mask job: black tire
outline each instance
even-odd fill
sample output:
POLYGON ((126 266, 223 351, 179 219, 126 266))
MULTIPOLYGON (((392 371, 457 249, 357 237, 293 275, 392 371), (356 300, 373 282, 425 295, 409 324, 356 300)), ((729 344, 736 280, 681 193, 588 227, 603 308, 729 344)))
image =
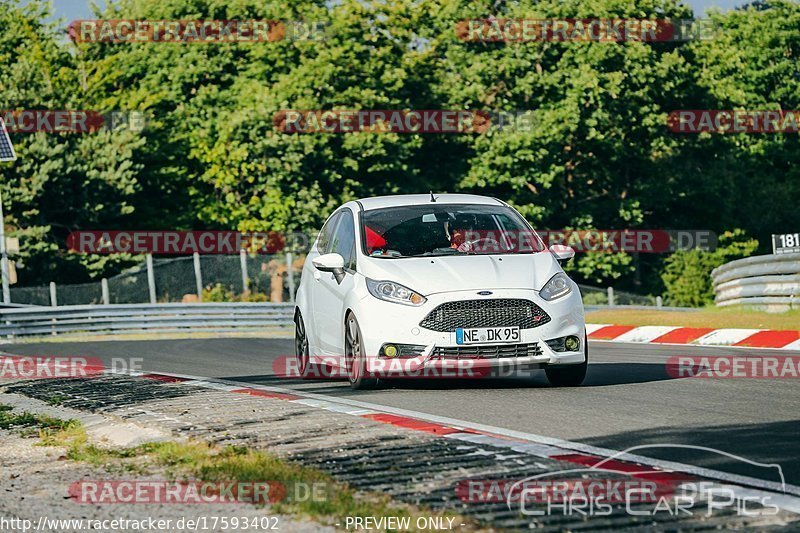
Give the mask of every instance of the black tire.
POLYGON ((366 357, 360 327, 354 315, 348 314, 345 321, 345 353, 348 376, 351 388, 355 390, 368 390, 376 387, 378 383, 378 379, 366 376, 366 357))
POLYGON ((585 334, 584 344, 585 354, 585 360, 582 364, 563 366, 559 367, 545 368, 545 372, 548 380, 552 386, 559 387, 576 387, 581 385, 585 379, 588 366, 588 339, 585 334))
POLYGON ((308 377, 311 364, 307 336, 306 331, 301 313, 298 310, 295 320, 295 355, 297 359, 299 376, 302 380, 308 377))

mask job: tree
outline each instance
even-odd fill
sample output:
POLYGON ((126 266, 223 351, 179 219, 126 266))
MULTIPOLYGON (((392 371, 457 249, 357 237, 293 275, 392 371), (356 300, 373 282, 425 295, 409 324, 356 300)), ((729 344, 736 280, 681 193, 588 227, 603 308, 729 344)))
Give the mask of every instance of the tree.
MULTIPOLYGON (((28 236, 25 283, 49 281, 58 268, 60 281, 77 280, 114 269, 101 258, 66 255, 62 239, 70 229, 163 229, 314 230, 339 203, 361 196, 416 192, 476 192, 509 200, 539 229, 710 229, 720 233, 735 226, 767 243, 767 234, 788 228, 800 199, 796 135, 673 134, 667 127, 668 112, 681 109, 799 109, 798 49, 800 6, 786 0, 776 0, 711 16, 721 29, 715 40, 671 43, 623 42, 463 42, 457 35, 459 20, 478 18, 691 18, 691 11, 676 0, 557 0, 505 2, 446 0, 368 0, 265 2, 258 0, 120 0, 98 15, 108 19, 291 19, 328 24, 325 40, 217 44, 109 43, 60 43, 56 29, 41 22, 47 10, 39 0, 24 8, 15 2, 0 5, 0 64, 9 72, 0 99, 7 108, 131 110, 146 112, 146 130, 82 135, 31 135, 19 138, 21 161, 6 167, 9 221, 28 236), (274 118, 286 109, 460 109, 490 111, 532 111, 534 128, 463 134, 286 134, 275 129, 274 118)), ((641 291, 662 292, 663 255, 594 254, 580 256, 572 267, 578 280, 627 287, 642 279, 641 291)))
POLYGON ((750 256, 758 247, 758 241, 746 237, 744 231, 738 230, 723 233, 718 240, 720 245, 713 253, 699 250, 689 250, 679 251, 671 255, 665 262, 665 268, 661 276, 666 288, 665 296, 668 305, 694 307, 700 307, 714 303, 714 294, 711 277, 711 273, 714 268, 733 260, 750 256))
MULTIPOLYGON (((124 264, 128 257, 80 256, 66 252, 66 237, 70 231, 82 228, 120 225, 134 210, 133 198, 139 187, 138 176, 141 168, 133 162, 133 154, 142 144, 142 140, 131 131, 105 131, 96 133, 15 133, 12 137, 19 159, 13 163, 2 164, 3 177, 2 192, 9 234, 20 237, 19 274, 21 284, 39 284, 51 281, 72 282, 85 280, 91 272, 99 272, 115 264, 124 264)), ((58 42, 62 39, 53 24, 42 22, 49 14, 44 3, 33 2, 24 7, 15 2, 0 4, 0 69, 5 73, 0 85, 0 110, 90 110, 80 90, 79 70, 72 53, 58 42)))

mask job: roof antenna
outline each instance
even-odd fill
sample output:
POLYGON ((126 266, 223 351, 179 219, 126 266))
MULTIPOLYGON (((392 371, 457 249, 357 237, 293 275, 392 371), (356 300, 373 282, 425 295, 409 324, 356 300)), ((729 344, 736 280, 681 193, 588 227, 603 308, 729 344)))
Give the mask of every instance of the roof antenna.
POLYGON ((435 203, 437 199, 434 195, 432 191, 430 191, 431 200, 430 201, 435 203))

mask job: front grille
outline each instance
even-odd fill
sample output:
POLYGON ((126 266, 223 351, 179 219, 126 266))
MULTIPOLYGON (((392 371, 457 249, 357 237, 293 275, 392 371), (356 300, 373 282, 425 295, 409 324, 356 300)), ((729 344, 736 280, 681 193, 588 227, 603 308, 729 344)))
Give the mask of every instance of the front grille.
POLYGON ((477 345, 446 347, 436 347, 432 354, 432 359, 461 359, 510 358, 542 355, 542 351, 537 342, 532 343, 522 344, 486 345, 477 345))
POLYGON ((534 328, 545 324, 551 320, 550 316, 535 303, 529 300, 521 299, 488 299, 484 300, 471 300, 448 302, 440 305, 430 312, 420 324, 421 326, 435 331, 446 332, 451 332, 458 328, 501 327, 512 327, 516 326, 522 329, 534 328))

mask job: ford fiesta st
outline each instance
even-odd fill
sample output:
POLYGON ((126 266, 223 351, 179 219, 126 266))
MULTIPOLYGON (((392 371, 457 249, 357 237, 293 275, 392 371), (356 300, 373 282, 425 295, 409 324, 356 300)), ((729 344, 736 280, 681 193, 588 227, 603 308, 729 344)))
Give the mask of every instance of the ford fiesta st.
POLYGON ((571 247, 546 247, 527 221, 509 205, 494 198, 455 194, 374 197, 346 203, 329 216, 306 259, 296 300, 295 321, 296 354, 300 373, 307 373, 311 365, 332 365, 348 377, 353 389, 373 387, 389 368, 402 368, 395 376, 437 375, 435 371, 456 364, 473 369, 544 369, 552 386, 579 386, 585 378, 588 358, 583 306, 578 287, 562 270, 561 263, 575 256, 571 247))

